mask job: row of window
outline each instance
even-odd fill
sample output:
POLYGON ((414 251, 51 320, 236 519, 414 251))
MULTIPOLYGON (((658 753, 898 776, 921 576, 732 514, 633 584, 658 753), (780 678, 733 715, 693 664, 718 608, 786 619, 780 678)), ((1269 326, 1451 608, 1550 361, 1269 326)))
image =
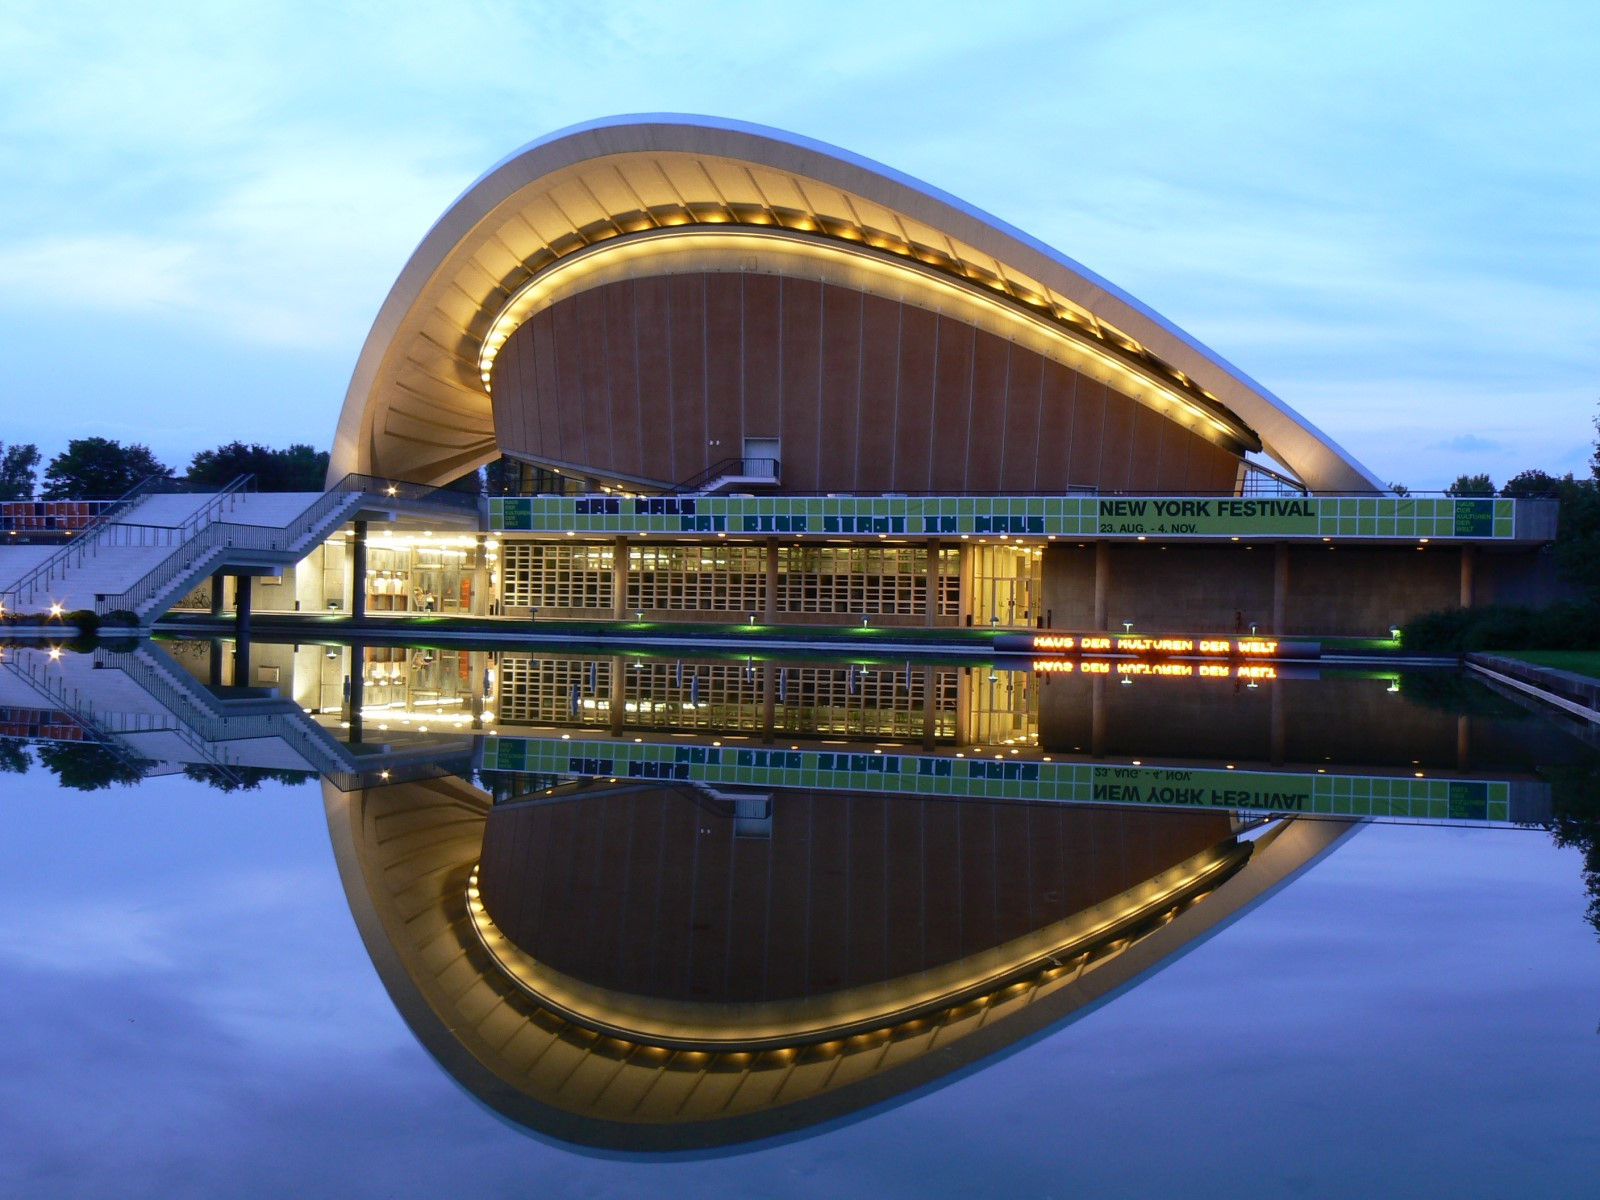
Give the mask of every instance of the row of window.
MULTIPOLYGON (((926 614, 924 584, 928 563, 926 548, 870 547, 780 547, 778 552, 776 610, 789 613, 922 616, 926 614)), ((661 546, 629 547, 625 608, 634 611, 712 611, 756 614, 766 609, 766 552, 762 546, 661 546)), ((505 609, 523 608, 615 611, 613 552, 610 546, 532 542, 507 542, 501 552, 501 595, 505 609)), ((960 609, 959 554, 955 550, 939 552, 935 602, 937 616, 958 616, 960 609)))

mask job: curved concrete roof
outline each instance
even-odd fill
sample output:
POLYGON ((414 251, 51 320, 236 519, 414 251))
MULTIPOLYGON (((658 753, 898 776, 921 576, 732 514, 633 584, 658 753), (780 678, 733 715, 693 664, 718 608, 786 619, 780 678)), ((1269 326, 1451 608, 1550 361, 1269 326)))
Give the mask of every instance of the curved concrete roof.
POLYGON ((778 130, 714 118, 670 114, 614 117, 572 127, 530 143, 490 169, 465 191, 426 234, 388 295, 360 354, 336 432, 329 477, 360 471, 440 483, 497 455, 486 377, 513 302, 544 269, 571 254, 616 239, 692 225, 699 232, 730 227, 782 229, 864 246, 989 290, 1032 315, 1048 317, 1067 338, 1138 370, 1170 397, 1234 417, 1284 466, 1314 490, 1373 492, 1382 486, 1372 474, 1279 399, 1134 298, 1050 247, 936 188, 846 151, 778 130))

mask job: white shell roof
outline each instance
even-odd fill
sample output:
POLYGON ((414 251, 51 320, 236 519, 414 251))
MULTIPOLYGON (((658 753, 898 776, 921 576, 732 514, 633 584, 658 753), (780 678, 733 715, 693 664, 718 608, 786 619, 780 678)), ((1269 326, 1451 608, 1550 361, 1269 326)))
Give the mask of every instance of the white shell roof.
POLYGON ((468 187, 424 237, 391 290, 361 352, 336 431, 330 478, 355 470, 441 483, 497 455, 490 404, 479 361, 496 316, 522 285, 553 261, 607 239, 675 225, 763 225, 813 231, 879 247, 992 290, 1061 322, 1063 337, 1091 338, 1223 406, 1259 435, 1264 450, 1314 491, 1378 492, 1383 486, 1366 468, 1270 392, 1127 293, 1030 236, 936 188, 844 150, 770 128, 708 117, 656 114, 606 118, 549 134, 508 156, 468 187))

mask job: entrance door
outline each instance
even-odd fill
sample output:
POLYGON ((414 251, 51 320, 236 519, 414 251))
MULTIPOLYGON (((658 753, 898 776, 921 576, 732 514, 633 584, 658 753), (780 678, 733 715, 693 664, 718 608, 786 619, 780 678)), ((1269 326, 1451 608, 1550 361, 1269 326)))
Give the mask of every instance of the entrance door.
POLYGON ((746 477, 778 479, 779 474, 779 458, 780 440, 776 438, 744 438, 744 467, 741 473, 746 477))

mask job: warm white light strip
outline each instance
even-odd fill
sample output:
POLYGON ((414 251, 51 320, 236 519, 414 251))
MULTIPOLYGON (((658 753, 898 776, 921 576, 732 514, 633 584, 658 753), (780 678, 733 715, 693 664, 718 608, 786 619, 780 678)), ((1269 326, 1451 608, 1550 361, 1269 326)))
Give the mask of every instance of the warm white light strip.
POLYGON ((724 225, 638 233, 604 241, 556 261, 518 288, 497 313, 480 348, 478 363, 485 392, 490 390, 495 357, 515 330, 546 307, 604 284, 639 276, 641 260, 646 260, 654 273, 671 274, 689 270, 739 272, 753 255, 767 274, 769 264, 786 259, 810 277, 910 302, 930 311, 951 313, 1095 379, 1212 440, 1243 438, 1206 408, 1094 343, 1089 332, 1077 334, 974 283, 964 283, 912 259, 843 242, 782 229, 724 225))

